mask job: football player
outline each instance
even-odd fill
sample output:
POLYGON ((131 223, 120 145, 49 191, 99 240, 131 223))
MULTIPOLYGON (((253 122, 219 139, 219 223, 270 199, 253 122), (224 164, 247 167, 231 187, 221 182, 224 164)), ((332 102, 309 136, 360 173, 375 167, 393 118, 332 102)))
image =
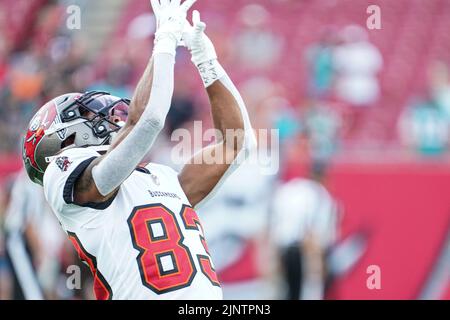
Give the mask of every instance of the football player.
POLYGON ((237 90, 218 61, 214 46, 204 33, 205 27, 198 12, 194 12, 192 27, 186 20, 187 12, 196 0, 151 0, 157 23, 154 51, 131 101, 112 96, 102 92, 90 92, 83 94, 67 94, 54 99, 42 107, 32 120, 24 141, 23 158, 30 178, 44 187, 45 196, 80 256, 89 266, 94 276, 94 289, 97 299, 222 299, 222 292, 205 241, 200 221, 194 209, 208 198, 256 145, 255 139, 244 103, 237 90), (199 153, 178 173, 168 167, 152 163, 145 166, 139 166, 163 127, 171 102, 174 84, 174 66, 177 46, 182 44, 187 47, 205 85, 210 101, 214 123, 222 138, 199 153), (223 155, 223 161, 203 161, 208 155, 223 155), (227 135, 226 130, 233 130, 243 134, 227 135))

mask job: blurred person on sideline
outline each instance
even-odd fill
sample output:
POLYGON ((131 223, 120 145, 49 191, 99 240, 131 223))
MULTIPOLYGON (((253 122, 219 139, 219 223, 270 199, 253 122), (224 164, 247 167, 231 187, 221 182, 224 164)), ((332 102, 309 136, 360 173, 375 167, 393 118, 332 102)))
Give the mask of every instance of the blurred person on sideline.
POLYGON ((291 141, 293 137, 303 131, 303 124, 300 117, 299 112, 288 103, 288 101, 278 98, 279 99, 276 104, 277 106, 277 114, 274 118, 274 127, 279 131, 280 141, 282 145, 286 142, 291 141))
POLYGON ((362 27, 355 25, 351 25, 344 28, 341 33, 342 42, 336 49, 334 53, 334 64, 336 71, 336 95, 345 102, 355 106, 367 106, 377 101, 380 94, 380 86, 377 76, 383 66, 383 59, 379 49, 369 42, 367 33, 362 27))
POLYGON ((338 113, 333 110, 326 102, 314 101, 311 104, 304 117, 304 129, 307 139, 309 151, 310 155, 315 166, 321 166, 326 167, 331 158, 337 151, 339 147, 340 141, 339 139, 342 126, 342 121, 338 113))
POLYGON ((400 138, 404 145, 412 149, 419 154, 429 156, 442 154, 448 149, 449 139, 449 122, 444 113, 439 107, 435 100, 428 94, 423 98, 417 99, 409 106, 405 110, 402 114, 398 123, 398 127, 400 138))
POLYGON ((272 213, 271 220, 274 226, 271 237, 278 248, 280 265, 284 284, 283 296, 279 298, 294 300, 317 300, 324 299, 329 276, 326 263, 328 254, 337 238, 338 226, 338 216, 337 205, 322 183, 324 175, 323 168, 314 167, 311 179, 296 178, 288 182, 282 184, 276 189, 272 204, 272 213))
POLYGON ((10 200, 6 211, 5 224, 5 244, 8 263, 14 280, 13 295, 14 299, 38 300, 46 298, 55 298, 54 289, 56 285, 59 270, 58 257, 65 237, 58 224, 45 199, 42 188, 30 181, 25 171, 21 170, 15 179, 11 192, 10 200))
POLYGON ((306 57, 309 70, 309 92, 311 96, 318 98, 326 97, 329 95, 333 85, 335 74, 333 56, 336 48, 337 42, 335 31, 330 28, 326 28, 323 32, 318 42, 309 47, 306 53, 306 57))
POLYGON ((270 20, 270 14, 261 4, 250 4, 241 9, 239 16, 244 27, 235 40, 233 44, 241 49, 238 51, 240 64, 246 68, 261 69, 271 68, 278 60, 281 54, 283 45, 281 38, 272 32, 269 22, 270 20))

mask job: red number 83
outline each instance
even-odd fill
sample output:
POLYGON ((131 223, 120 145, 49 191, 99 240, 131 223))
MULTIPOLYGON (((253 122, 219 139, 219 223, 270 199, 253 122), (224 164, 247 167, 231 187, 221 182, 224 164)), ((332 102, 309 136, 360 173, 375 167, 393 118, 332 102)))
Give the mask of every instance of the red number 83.
MULTIPOLYGON (((173 212, 161 204, 136 207, 131 214, 128 221, 134 248, 139 251, 137 260, 143 285, 158 294, 166 293, 189 286, 192 282, 197 272, 192 255, 188 247, 183 244, 184 236, 173 212)), ((203 231, 197 215, 191 207, 184 205, 180 213, 185 229, 199 231, 199 239, 202 243, 205 251, 204 255, 198 253, 197 258, 202 272, 214 286, 220 286, 217 276, 212 266, 206 243, 203 236, 203 231)))

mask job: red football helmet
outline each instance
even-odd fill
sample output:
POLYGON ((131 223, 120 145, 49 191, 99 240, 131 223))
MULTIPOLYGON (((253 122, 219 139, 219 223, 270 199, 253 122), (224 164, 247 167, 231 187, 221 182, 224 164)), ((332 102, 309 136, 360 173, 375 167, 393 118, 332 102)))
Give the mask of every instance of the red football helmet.
POLYGON ((44 105, 31 120, 26 134, 23 140, 23 160, 27 173, 32 181, 42 185, 44 173, 50 159, 64 148, 71 146, 83 147, 109 145, 115 132, 119 130, 126 119, 128 112, 129 100, 113 96, 106 92, 92 91, 84 94, 78 93, 65 94, 54 99, 44 105), (111 120, 113 115, 115 121, 111 120))

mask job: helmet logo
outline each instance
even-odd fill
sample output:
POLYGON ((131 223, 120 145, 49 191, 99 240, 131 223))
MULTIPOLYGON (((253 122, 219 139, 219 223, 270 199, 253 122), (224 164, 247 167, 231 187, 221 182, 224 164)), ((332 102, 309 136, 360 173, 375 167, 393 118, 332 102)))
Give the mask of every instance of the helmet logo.
POLYGON ((39 115, 37 115, 32 121, 30 125, 29 130, 34 131, 36 131, 39 127, 41 123, 41 120, 39 115))
POLYGON ((31 166, 40 171, 42 171, 36 162, 35 156, 35 152, 37 147, 44 136, 46 131, 49 127, 50 122, 54 121, 57 117, 56 107, 53 102, 49 102, 39 111, 31 121, 29 128, 27 132, 24 140, 23 153, 24 160, 27 160, 31 166))

